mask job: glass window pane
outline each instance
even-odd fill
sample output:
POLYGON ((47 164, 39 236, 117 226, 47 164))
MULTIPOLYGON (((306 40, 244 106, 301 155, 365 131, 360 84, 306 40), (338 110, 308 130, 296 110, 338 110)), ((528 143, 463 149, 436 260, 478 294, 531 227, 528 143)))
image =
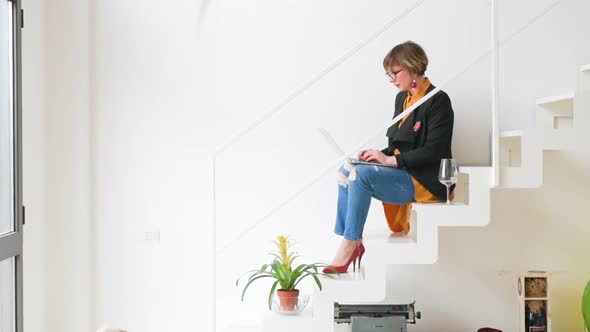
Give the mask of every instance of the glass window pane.
POLYGON ((12 2, 5 0, 0 0, 0 235, 10 232, 14 230, 14 206, 13 202, 14 196, 13 149, 13 55, 13 15, 12 2))
POLYGON ((15 332, 15 282, 14 257, 0 262, 0 332, 15 332))

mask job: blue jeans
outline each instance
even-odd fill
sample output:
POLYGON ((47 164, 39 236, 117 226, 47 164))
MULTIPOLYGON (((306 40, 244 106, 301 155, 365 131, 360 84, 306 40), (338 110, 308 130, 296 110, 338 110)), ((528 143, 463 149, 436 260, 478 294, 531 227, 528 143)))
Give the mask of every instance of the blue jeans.
POLYGON ((391 167, 344 163, 338 170, 338 192, 337 213, 335 229, 335 233, 349 240, 361 240, 372 197, 384 202, 403 205, 414 202, 415 188, 410 175, 407 171, 391 167))

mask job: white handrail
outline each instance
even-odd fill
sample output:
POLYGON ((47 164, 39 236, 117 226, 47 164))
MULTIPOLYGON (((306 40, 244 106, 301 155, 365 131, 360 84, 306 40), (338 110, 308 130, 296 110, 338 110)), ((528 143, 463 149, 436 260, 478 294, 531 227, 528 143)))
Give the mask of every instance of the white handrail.
POLYGON ((499 69, 499 39, 498 16, 498 0, 492 0, 492 62, 492 149, 491 154, 493 173, 492 171, 491 187, 498 187, 500 179, 500 171, 499 154, 500 150, 499 145, 499 137, 500 133, 499 128, 499 69))

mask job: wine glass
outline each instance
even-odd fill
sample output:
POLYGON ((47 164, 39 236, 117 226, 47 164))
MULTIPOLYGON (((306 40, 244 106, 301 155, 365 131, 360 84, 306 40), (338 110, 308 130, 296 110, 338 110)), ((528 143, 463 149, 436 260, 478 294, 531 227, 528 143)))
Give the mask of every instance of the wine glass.
POLYGON ((441 183, 446 186, 447 192, 447 199, 446 204, 449 205, 451 204, 450 199, 450 186, 456 183, 458 175, 458 170, 456 165, 456 161, 453 159, 441 159, 441 161, 438 178, 441 183))

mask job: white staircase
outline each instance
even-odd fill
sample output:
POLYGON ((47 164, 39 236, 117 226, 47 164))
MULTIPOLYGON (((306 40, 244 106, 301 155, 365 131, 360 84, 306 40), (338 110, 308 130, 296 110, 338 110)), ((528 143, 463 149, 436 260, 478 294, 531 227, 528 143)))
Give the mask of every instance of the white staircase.
MULTIPOLYGON (((389 234, 370 232, 364 234, 364 242, 368 253, 363 260, 363 267, 360 272, 343 274, 341 279, 333 279, 323 278, 324 290, 313 295, 311 307, 301 314, 294 316, 284 316, 269 312, 264 318, 262 328, 264 332, 287 331, 325 332, 334 330, 333 315, 333 303, 376 303, 384 300, 387 265, 396 264, 433 264, 438 259, 438 227, 443 226, 484 226, 489 223, 491 182, 492 169, 488 167, 462 167, 456 190, 457 199, 460 203, 450 206, 443 204, 414 204, 413 218, 414 236, 404 237, 391 237, 389 234), (391 255, 370 255, 377 252, 387 252, 391 255)), ((501 187, 512 188, 535 188, 542 185, 543 177, 543 150, 570 150, 581 148, 589 134, 583 132, 581 124, 590 124, 590 64, 580 68, 579 91, 537 100, 536 128, 500 133, 500 145, 501 187)))

